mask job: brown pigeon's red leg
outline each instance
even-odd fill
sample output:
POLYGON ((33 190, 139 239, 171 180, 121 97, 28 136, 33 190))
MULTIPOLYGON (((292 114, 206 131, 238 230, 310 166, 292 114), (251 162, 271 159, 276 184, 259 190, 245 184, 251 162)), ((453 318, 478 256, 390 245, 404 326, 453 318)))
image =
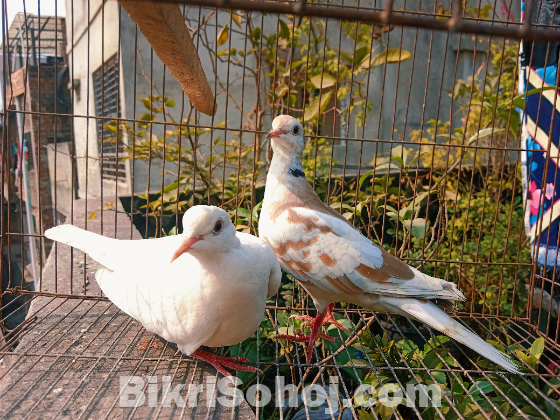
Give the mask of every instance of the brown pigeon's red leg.
POLYGON ((306 360, 306 364, 310 364, 312 357, 315 342, 320 329, 323 324, 324 319, 328 311, 328 308, 327 311, 323 312, 318 311, 317 316, 314 321, 311 332, 309 336, 310 337, 309 342, 307 356, 306 360))
MULTIPOLYGON (((348 328, 337 322, 333 315, 332 311, 334 307, 334 302, 328 306, 327 312, 323 321, 323 325, 330 323, 334 325, 339 329, 346 331, 349 331, 348 328)), ((304 319, 307 321, 303 323, 302 322, 301 326, 312 326, 315 319, 308 315, 293 315, 290 317, 297 319, 304 319)))
POLYGON ((329 323, 329 322, 336 326, 337 328, 345 331, 349 331, 349 329, 336 321, 333 315, 332 311, 334 307, 334 303, 333 303, 328 306, 327 313, 323 322, 323 324, 329 323))
POLYGON ((243 357, 228 357, 218 356, 200 349, 198 349, 189 356, 195 358, 205 361, 213 366, 221 373, 225 376, 232 376, 232 374, 223 367, 226 367, 240 371, 258 372, 262 373, 262 371, 256 367, 240 365, 237 362, 249 363, 250 362, 247 358, 243 357))
POLYGON ((283 334, 274 336, 275 338, 282 339, 286 339, 291 341, 302 342, 307 342, 309 341, 307 358, 306 363, 309 364, 311 360, 312 353, 314 344, 317 338, 321 338, 333 343, 337 339, 320 332, 320 328, 323 324, 324 319, 328 312, 328 309, 323 312, 318 311, 317 316, 313 319, 313 323, 311 333, 307 336, 302 335, 299 331, 295 331, 296 336, 285 335, 283 334))

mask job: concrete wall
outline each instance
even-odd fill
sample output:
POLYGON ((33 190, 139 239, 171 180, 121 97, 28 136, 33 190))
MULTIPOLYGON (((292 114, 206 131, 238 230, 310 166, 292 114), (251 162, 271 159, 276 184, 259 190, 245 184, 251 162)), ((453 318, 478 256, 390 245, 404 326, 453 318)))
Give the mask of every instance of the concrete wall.
MULTIPOLYGON (((67 49, 70 72, 74 93, 73 99, 74 107, 74 130, 77 162, 78 194, 79 198, 104 196, 108 202, 115 198, 115 189, 118 195, 125 194, 130 194, 130 181, 124 184, 101 179, 96 119, 86 117, 95 115, 95 108, 92 75, 101 65, 114 55, 119 53, 119 7, 117 2, 107 1, 103 5, 102 0, 91 0, 88 7, 88 2, 77 2, 70 0, 66 0, 67 20, 67 34, 68 44, 67 49)), ((121 83, 120 94, 121 115, 127 116, 123 85, 121 83)), ((120 73, 121 80, 123 75, 121 66, 120 73)))
MULTIPOLYGON (((368 101, 373 103, 373 110, 367 114, 366 127, 363 134, 360 126, 355 133, 354 115, 350 121, 349 137, 398 141, 403 139, 410 140, 410 131, 428 127, 428 121, 437 119, 443 123, 452 119, 453 127, 461 127, 460 113, 456 113, 461 105, 451 100, 449 92, 457 80, 465 80, 473 75, 473 58, 476 52, 474 72, 482 78, 487 68, 480 65, 486 61, 490 41, 489 37, 475 37, 470 35, 439 32, 423 29, 395 27, 390 33, 384 35, 382 43, 374 42, 375 51, 380 52, 387 48, 401 48, 413 54, 413 58, 398 64, 390 64, 385 69, 383 65, 373 69, 370 75, 368 101)), ((364 142, 362 153, 362 165, 372 161, 377 150, 378 157, 388 156, 393 145, 386 143, 364 142)), ((347 153, 347 166, 352 174, 359 160, 361 142, 349 141, 347 153)), ((418 11, 419 1, 395 2, 394 8, 404 8, 410 11, 418 11)), ((338 168, 339 174, 344 159, 345 147, 336 146, 334 155, 341 163, 338 168)), ((421 2, 421 12, 434 13, 434 2, 421 2)), ((353 41, 343 36, 343 50, 353 51, 353 41)), ((520 19, 519 2, 512 2, 512 12, 516 19, 520 19)), ((449 1, 437 2, 438 9, 442 3, 445 10, 449 10, 449 1)), ((467 7, 479 6, 479 2, 468 1, 467 7)), ((332 38, 338 38, 338 28, 333 28, 332 38)), ((503 39, 494 39, 492 42, 501 44, 503 39)), ((496 19, 505 17, 496 15, 496 19)), ((501 7, 497 6, 498 13, 501 7)))
MULTIPOLYGON (((254 79, 246 77, 244 86, 241 79, 243 69, 231 66, 228 79, 227 64, 218 63, 217 72, 227 87, 226 91, 217 86, 212 68, 212 61, 216 58, 210 56, 198 37, 194 36, 193 41, 198 47, 201 61, 209 84, 213 92, 218 92, 216 99, 218 106, 216 114, 213 118, 190 109, 190 104, 180 85, 170 74, 156 55, 152 54, 151 47, 140 32, 136 33, 136 26, 123 9, 121 16, 122 65, 124 74, 123 83, 128 118, 138 119, 143 113, 150 113, 138 99, 146 97, 159 95, 168 97, 176 102, 176 106, 169 111, 174 120, 179 121, 191 118, 190 122, 206 126, 214 126, 221 122, 226 121, 225 127, 239 128, 241 123, 241 112, 233 104, 232 99, 248 113, 256 101, 256 92, 254 79), (232 100, 227 101, 228 94, 232 100)), ((137 160, 134 164, 134 192, 146 191, 148 187, 148 163, 137 160)), ((159 190, 162 186, 162 177, 163 165, 161 159, 153 159, 151 166, 150 191, 159 190)), ((209 154, 210 134, 204 134, 197 139, 200 156, 204 157, 209 154)), ((154 134, 160 137, 168 126, 161 124, 154 124, 152 128, 154 134)), ((234 35, 231 40, 234 46, 243 47, 242 36, 234 35)), ((227 13, 220 13, 220 26, 228 23, 227 13)), ((198 19, 198 8, 193 8, 188 15, 191 19, 198 19)), ((219 138, 224 139, 224 131, 216 129, 213 139, 219 138)), ((243 135, 243 142, 254 142, 253 135, 243 135)), ((166 161, 166 169, 177 171, 174 166, 166 161)), ((189 148, 188 140, 182 137, 182 144, 189 148)), ((226 173, 236 168, 229 165, 226 173)), ((250 62, 253 58, 248 58, 248 67, 253 66, 250 62)), ((169 176, 164 182, 169 182, 174 176, 169 176)), ((159 116, 156 121, 163 123, 163 119, 159 116)), ((232 139, 231 131, 228 131, 228 139, 232 139)))
MULTIPOLYGON (((382 42, 374 42, 375 52, 381 52, 387 48, 403 48, 414 54, 413 59, 397 64, 375 67, 369 76, 368 101, 373 103, 373 110, 367 113, 366 128, 355 130, 355 115, 351 116, 348 138, 389 140, 409 139, 409 131, 427 127, 430 119, 447 121, 458 108, 458 104, 452 104, 448 92, 453 86, 454 80, 467 78, 472 75, 472 62, 476 43, 476 71, 485 59, 489 41, 485 39, 420 29, 398 27, 382 37, 382 42)), ((90 36, 88 48, 87 25, 87 4, 74 3, 74 45, 72 49, 72 0, 67 0, 67 19, 69 60, 74 79, 80 79, 80 94, 75 96, 74 114, 79 115, 95 115, 90 74, 102 64, 102 56, 106 60, 118 51, 120 36, 121 76, 121 97, 122 117, 136 119, 148 111, 138 99, 152 95, 163 95, 175 100, 176 106, 171 113, 175 120, 189 118, 189 102, 178 83, 167 71, 124 10, 119 11, 118 2, 106 2, 104 18, 102 23, 101 0, 92 0, 90 10, 90 36)), ((226 127, 242 128, 241 105, 245 112, 250 112, 256 100, 256 89, 254 79, 249 77, 242 78, 243 67, 231 66, 218 62, 216 71, 224 83, 224 90, 216 84, 212 64, 214 60, 195 34, 194 41, 199 48, 201 62, 212 90, 217 92, 218 111, 214 118, 192 112, 198 124, 212 126, 226 120, 226 127)), ((95 120, 75 117, 76 148, 78 159, 79 195, 85 197, 86 158, 86 143, 88 150, 88 196, 99 196, 101 191, 95 120)), ((335 158, 341 162, 337 170, 340 174, 346 152, 347 173, 356 173, 361 150, 361 166, 367 165, 377 152, 378 156, 387 156, 392 145, 386 143, 350 141, 335 147, 335 158)), ((120 190, 119 194, 161 189, 163 165, 161 160, 153 159, 150 170, 148 163, 137 160, 134 164, 134 183, 120 190)), ((337 48, 341 23, 333 20, 329 22, 329 43, 337 48)), ((244 28, 234 26, 238 33, 231 36, 231 47, 244 50, 244 28)), ((264 18, 263 32, 266 36, 276 31, 277 17, 269 15, 264 18)), ((207 156, 210 134, 205 134, 198 139, 200 153, 207 156)), ((400 1, 394 6, 418 11, 419 1, 400 1)), ((192 27, 196 28, 199 15, 198 7, 186 11, 192 27)), ((352 54, 354 42, 343 33, 342 49, 352 54)), ((434 11, 434 2, 422 2, 420 11, 430 13, 434 11)), ((231 131, 215 130, 212 136, 233 139, 231 131)), ((229 13, 219 12, 218 28, 229 22, 229 13)), ((104 183, 104 196, 114 194, 115 184, 104 183)), ((163 125, 153 124, 153 133, 160 136, 167 127, 163 125)), ((254 142, 254 134, 243 134, 243 142, 254 142)), ((515 2, 512 13, 519 18, 519 5, 515 2)), ((247 60, 247 68, 253 68, 252 55, 247 60)), ((459 116, 453 118, 454 126, 460 126, 459 116)), ((443 7, 449 11, 449 1, 443 1, 443 7)), ((271 114, 262 127, 267 130, 271 114)), ((172 169, 170 164, 166 162, 166 169, 172 169)), ((261 94, 267 94, 261 85, 261 94)), ((211 33, 210 42, 216 41, 211 33)), ((226 173, 236 167, 229 166, 226 173)), ((170 182, 169 176, 162 184, 170 182)), ((209 11, 203 10, 202 17, 209 11)))

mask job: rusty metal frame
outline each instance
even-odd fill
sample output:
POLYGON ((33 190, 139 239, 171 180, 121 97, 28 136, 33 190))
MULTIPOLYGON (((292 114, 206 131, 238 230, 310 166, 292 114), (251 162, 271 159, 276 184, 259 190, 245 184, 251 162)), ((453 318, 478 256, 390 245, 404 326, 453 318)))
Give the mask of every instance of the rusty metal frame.
MULTIPOLYGON (((134 372, 139 372, 143 365, 154 373, 161 363, 170 363, 175 373, 193 361, 182 356, 170 356, 168 342, 157 349, 152 348, 152 343, 160 343, 156 336, 147 333, 131 319, 119 326, 102 353, 97 355, 89 347, 96 343, 108 332, 119 313, 110 311, 112 307, 105 295, 86 293, 87 271, 83 269, 83 280, 70 271, 70 291, 58 290, 58 283, 55 277, 55 290, 42 290, 42 281, 40 290, 29 290, 9 284, 7 288, 2 289, 0 283, 0 296, 11 295, 29 299, 24 306, 35 305, 34 314, 18 328, 5 335, 6 342, 0 346, 0 357, 12 356, 33 361, 23 373, 19 372, 18 379, 0 394, 0 399, 15 393, 19 381, 25 381, 40 364, 61 367, 53 377, 43 372, 39 379, 46 383, 33 402, 22 415, 26 418, 36 415, 48 395, 61 383, 76 361, 83 362, 86 366, 85 375, 70 393, 66 395, 54 413, 54 418, 60 415, 71 400, 87 394, 86 409, 95 405, 103 391, 102 386, 90 395, 85 388, 90 377, 94 376, 101 363, 108 363, 109 372, 102 382, 103 387, 120 373, 122 361, 134 362, 134 372), (85 346, 78 348, 72 346, 79 339, 65 341, 71 333, 79 333, 75 329, 87 321, 91 327, 97 328, 95 335, 89 337, 85 346), (58 313, 66 305, 70 305, 71 309, 65 312, 45 331, 38 335, 32 334, 41 322, 58 313), (132 354, 140 336, 147 336, 148 344, 141 356, 132 354), (18 349, 17 343, 23 339, 29 340, 26 349, 18 349), (113 346, 117 343, 123 344, 123 350, 115 352, 113 346), (68 332, 60 334, 62 328, 68 332)), ((360 22, 372 25, 372 35, 374 28, 373 24, 382 25, 394 25, 396 30, 387 32, 387 38, 398 37, 400 31, 400 47, 403 41, 403 28, 416 28, 406 112, 404 123, 405 129, 409 123, 408 105, 411 101, 412 76, 415 70, 414 61, 422 54, 417 49, 416 41, 420 31, 429 31, 430 37, 428 60, 428 75, 430 74, 434 33, 444 33, 446 45, 450 43, 450 37, 457 33, 460 47, 462 41, 466 43, 464 35, 472 35, 475 40, 488 39, 501 42, 504 47, 507 40, 517 40, 560 41, 560 29, 551 25, 530 24, 533 0, 527 1, 527 11, 524 23, 505 22, 496 18, 495 14, 490 18, 473 17, 465 16, 460 2, 454 1, 450 16, 439 15, 436 10, 436 1, 432 13, 421 11, 420 4, 417 11, 395 9, 393 0, 388 0, 379 8, 376 1, 366 6, 359 1, 348 4, 332 4, 328 0, 315 2, 299 1, 284 1, 268 0, 262 1, 240 0, 166 0, 167 3, 179 3, 185 16, 187 7, 194 8, 195 12, 191 17, 193 28, 192 41, 200 51, 207 47, 208 40, 203 37, 198 29, 203 24, 216 27, 214 37, 218 37, 219 27, 223 27, 218 18, 218 13, 239 10, 258 16, 255 20, 256 24, 260 29, 261 43, 263 35, 265 13, 279 16, 276 31, 280 30, 280 15, 298 16, 300 23, 302 18, 326 18, 330 28, 338 26, 339 60, 343 21, 360 22)), ((422 368, 413 368, 407 363, 403 366, 392 366, 380 350, 387 366, 375 366, 366 354, 364 365, 358 365, 351 361, 345 366, 338 365, 335 356, 343 352, 347 352, 350 344, 365 346, 361 341, 359 333, 373 326, 400 339, 408 341, 403 325, 412 330, 419 332, 418 325, 410 321, 405 324, 391 316, 371 313, 355 307, 336 308, 335 312, 344 316, 350 322, 357 320, 355 330, 345 342, 345 345, 335 352, 326 347, 325 354, 315 353, 316 363, 309 365, 304 364, 304 347, 296 345, 286 361, 280 361, 279 354, 283 343, 276 343, 276 359, 271 361, 257 360, 257 364, 263 369, 268 368, 279 370, 283 365, 289 367, 300 389, 306 384, 319 383, 325 385, 325 374, 329 371, 341 376, 342 371, 370 371, 378 375, 382 373, 390 376, 400 383, 397 374, 401 370, 413 375, 419 372, 425 372, 434 380, 434 373, 443 372, 456 379, 463 377, 475 383, 475 378, 481 378, 493 384, 492 375, 500 372, 479 368, 474 357, 452 341, 446 347, 461 355, 462 364, 454 355, 452 358, 456 366, 440 356, 442 366, 434 370, 422 363, 422 368)), ((216 137, 235 134, 244 139, 230 155, 237 157, 237 162, 224 163, 222 168, 216 168, 225 184, 226 178, 226 164, 240 186, 243 175, 240 157, 246 144, 256 147, 260 145, 258 139, 267 132, 263 129, 253 129, 245 125, 246 119, 241 115, 240 122, 228 122, 228 115, 235 116, 239 109, 244 110, 250 101, 244 92, 250 88, 246 82, 247 60, 246 55, 238 65, 243 71, 241 83, 242 96, 238 105, 231 96, 231 86, 236 82, 231 75, 231 57, 229 53, 224 57, 214 56, 210 61, 211 68, 205 70, 216 75, 221 71, 227 74, 225 83, 216 76, 213 85, 214 95, 225 94, 226 98, 225 111, 225 126, 217 126, 214 116, 210 119, 203 116, 189 105, 188 98, 182 93, 180 122, 172 124, 177 127, 211 131, 211 145, 216 137)), ((560 358, 560 336, 558 326, 555 331, 550 331, 547 323, 546 334, 539 330, 539 322, 535 326, 534 317, 531 311, 533 302, 529 301, 524 316, 512 316, 504 316, 487 308, 485 293, 481 311, 475 310, 473 305, 453 314, 458 321, 464 323, 468 322, 487 337, 497 340, 506 339, 510 341, 511 345, 527 343, 529 339, 544 337, 547 345, 547 351, 539 362, 537 371, 519 359, 518 361, 528 368, 528 372, 521 375, 524 384, 542 397, 542 391, 534 386, 533 379, 537 379, 544 384, 550 384, 555 375, 546 370, 547 366, 558 366, 560 358)), ((392 135, 387 138, 380 138, 380 128, 383 105, 383 99, 392 96, 395 103, 391 122, 392 129, 399 123, 396 116, 397 100, 401 88, 406 92, 407 86, 397 83, 394 88, 394 96, 387 80, 387 64, 383 69, 383 79, 374 81, 380 86, 380 100, 379 109, 363 112, 363 122, 378 115, 377 136, 367 137, 365 133, 365 122, 362 130, 355 130, 354 137, 349 137, 349 123, 352 114, 348 112, 345 133, 336 131, 335 117, 329 131, 333 135, 321 135, 318 126, 315 132, 307 136, 314 139, 326 139, 331 142, 344 141, 344 161, 342 165, 342 179, 359 178, 363 169, 363 145, 374 144, 376 148, 375 161, 379 144, 419 145, 406 139, 395 140, 392 135), (347 162, 349 144, 359 144, 359 156, 357 164, 357 174, 349 175, 351 165, 355 162, 347 162)), ((464 269, 471 267, 485 273, 487 288, 491 268, 499 268, 503 273, 504 267, 514 267, 516 271, 514 282, 516 288, 522 286, 517 277, 518 269, 532 269, 531 291, 539 284, 558 285, 556 273, 539 272, 536 263, 519 262, 519 253, 522 248, 523 232, 510 230, 512 218, 510 213, 507 237, 519 240, 517 261, 506 261, 505 251, 500 261, 493 261, 479 257, 478 248, 472 260, 465 261, 464 247, 459 260, 446 259, 439 254, 445 245, 438 242, 434 251, 428 255, 410 256, 411 241, 400 243, 397 238, 397 248, 402 247, 401 258, 405 261, 423 264, 427 262, 434 263, 441 276, 445 276, 446 267, 454 264, 464 269)), ((477 140, 476 145, 457 144, 431 145, 432 166, 436 148, 443 148, 447 150, 447 156, 454 150, 475 149, 475 160, 487 157, 488 166, 492 152, 509 160, 509 153, 529 152, 546 154, 547 150, 535 150, 523 148, 521 143, 505 147, 498 144, 480 145, 477 140)), ((91 115, 89 104, 90 83, 88 79, 87 86, 88 108, 85 114, 74 113, 68 114, 58 112, 55 105, 54 111, 34 111, 26 109, 17 112, 5 106, 2 114, 5 122, 13 114, 29 119, 39 116, 57 117, 66 116, 87 120, 87 124, 93 124, 106 117, 91 115)), ((41 243, 45 239, 43 234, 30 234, 6 230, 4 226, 9 226, 10 214, 2 207, 1 211, 2 234, 0 234, 0 248, 10 250, 10 241, 19 239, 22 243, 24 238, 29 239, 38 238, 41 243)), ((315 309, 310 304, 309 299, 302 299, 302 305, 297 307, 280 304, 277 296, 276 304, 267 306, 267 316, 277 330, 278 326, 277 317, 278 311, 314 313, 315 309)), ((137 94, 137 77, 141 67, 143 74, 150 83, 150 96, 154 95, 154 55, 152 50, 149 64, 142 63, 135 55, 134 70, 134 99, 137 94), (143 66, 149 67, 149 76, 145 75, 143 66)), ((1 418, 8 418, 15 413, 21 414, 27 397, 31 395, 32 389, 17 395, 6 411, 0 411, 1 418)), ((127 109, 128 117, 114 118, 117 122, 127 123, 135 127, 140 123, 146 124, 146 120, 139 117, 141 111, 136 108, 136 102, 132 111, 127 109)), ((335 190, 330 181, 333 176, 334 167, 331 160, 329 171, 329 182, 326 202, 340 198, 346 193, 344 182, 341 190, 335 190)), ((249 200, 238 194, 229 201, 236 203, 235 220, 239 216, 237 210, 238 204, 245 202, 255 205, 256 193, 253 187, 249 200)), ((432 181, 433 168, 427 170, 419 167, 419 160, 414 171, 417 176, 426 176, 431 186, 442 181, 432 181)), ((421 125, 422 131, 427 125, 426 106, 429 89, 427 79, 424 91, 421 125)), ((2 182, 0 188, 0 197, 10 199, 9 192, 5 188, 8 175, 4 169, 6 165, 2 162, 2 182)), ((442 103, 443 82, 439 89, 437 105, 436 122, 441 121, 444 111, 442 103)), ((203 146, 197 133, 192 140, 178 137, 179 147, 191 140, 194 152, 203 146)), ((13 44, 3 45, 4 59, 2 63, 4 74, 10 74, 10 64, 5 57, 9 57, 8 48, 14 46, 15 40, 13 44)), ((154 120, 149 123, 150 132, 156 127, 165 130, 171 124, 164 117, 164 121, 154 120)), ((450 166, 447 159, 445 174, 456 171, 461 175, 465 165, 461 160, 457 165, 450 166)), ((14 302, 0 308, 9 311, 8 315, 3 317, 0 312, 0 323, 15 315, 14 302)), ((528 417, 506 394, 502 395, 522 419, 528 417)), ((6 160, 9 131, 5 129, 2 138, 2 156, 6 160)), ((150 171, 160 164, 162 172, 166 171, 165 160, 161 163, 155 162, 150 153, 148 165, 150 171)), ((108 225, 113 225, 112 215, 104 217, 101 211, 101 232, 108 225)), ((201 177, 197 171, 198 167, 195 160, 193 178, 190 182, 194 190, 201 177)), ((67 11, 67 26, 74 28, 74 2, 71 9, 67 11)), ((105 418, 111 417, 118 402, 117 396, 104 413, 105 418)), ((101 184, 100 206, 114 198, 104 191, 101 184)), ((99 16, 102 22, 102 36, 105 36, 104 27, 106 16, 104 1, 101 7, 99 16)), ((442 74, 448 71, 453 72, 453 86, 457 79, 458 53, 453 69, 442 69, 442 74)), ((403 171, 402 167, 392 169, 390 165, 386 172, 394 176, 402 176, 403 171)), ((270 115, 275 115, 278 110, 278 98, 273 90, 273 104, 270 115)), ((239 27, 239 35, 244 36, 246 46, 249 33, 249 24, 245 28, 239 27)), ((482 217, 492 217, 496 223, 497 213, 489 215, 487 209, 483 206, 480 222, 482 227, 482 217)), ((5 29, 7 27, 6 0, 2 0, 2 15, 5 29)), ((261 86, 260 80, 256 85, 256 96, 266 94, 266 86, 261 86)), ((459 418, 463 418, 453 403, 453 396, 443 396, 450 404, 459 418)), ((6 96, 7 81, 5 77, 2 81, 4 105, 10 100, 6 96)), ((148 190, 165 187, 163 176, 160 184, 154 187, 148 177, 148 190)), ((68 222, 72 223, 79 215, 75 214, 74 200, 72 200, 71 216, 68 222)), ((473 77, 477 69, 475 63, 477 42, 470 71, 473 77)), ((132 183, 134 187, 134 178, 136 173, 134 154, 131 165, 132 183)), ((544 410, 528 400, 529 405, 546 417, 544 410)), ((84 266, 88 260, 80 253, 75 257, 72 253, 72 261, 83 258, 84 266)), ((255 173, 258 165, 253 161, 253 183, 262 179, 257 179, 255 173)), ((292 286, 292 293, 302 292, 295 280, 292 286)), ((473 187, 473 174, 463 182, 469 183, 469 192, 473 187)), ((325 54, 323 49, 321 80, 322 84, 325 64, 325 54)), ((457 222, 455 213, 446 222, 453 226, 457 222)), ((164 97, 166 90, 166 75, 165 68, 162 79, 164 97)), ((371 72, 368 72, 366 98, 369 98, 370 78, 371 72)), ((292 106, 288 103, 287 112, 297 112, 297 104, 292 106)), ((222 152, 221 146, 210 147, 210 153, 222 152)), ((374 232, 371 220, 366 229, 373 238, 374 232)), ((119 38, 121 33, 121 16, 124 11, 119 7, 119 38)), ((348 399, 352 395, 344 383, 343 392, 348 399)), ((476 238, 471 239, 478 244, 481 242, 482 228, 476 238)), ((291 61, 294 57, 293 47, 285 58, 291 61)), ((446 415, 437 409, 435 417, 444 419, 446 415)), ((136 52, 138 48, 138 28, 134 35, 136 52)), ((233 13, 227 19, 229 27, 233 27, 233 13)), ((57 248, 53 247, 55 259, 55 273, 57 268, 57 248)), ((500 179, 498 198, 505 187, 500 179)), ((307 36, 307 52, 311 43, 310 31, 307 36)), ((10 274, 12 269, 12 256, 8 260, 8 267, 10 274)), ((454 203, 458 202, 458 187, 456 192, 449 192, 455 196, 454 203)), ((87 30, 88 50, 90 45, 90 31, 89 26, 87 30)), ((454 111, 452 101, 449 113, 450 122, 454 111)), ((117 212, 114 216, 115 235, 117 230, 117 212)), ((131 220, 130 225, 130 238, 135 228, 131 220)), ((548 308, 539 307, 538 317, 548 308)), ((161 408, 156 412, 156 418, 163 416, 161 408)), ((136 414, 136 408, 127 414, 131 418, 136 414)), ((304 90, 302 102, 305 104, 308 99, 304 90)), ((353 42, 352 53, 356 53, 357 43, 353 42)), ((421 333, 425 345, 432 345, 421 333)), ((441 183, 442 193, 445 194, 447 186, 441 183)), ((88 199, 88 189, 86 183, 85 194, 86 204, 88 199)), ((88 52, 87 67, 90 72, 90 57, 88 52)), ((398 63, 397 75, 404 71, 398 63)), ((222 205, 227 202, 222 189, 222 205)), ((315 154, 315 172, 317 169, 317 148, 315 154)), ((231 36, 228 43, 228 51, 232 47, 231 36)), ((353 417, 357 418, 356 410, 351 409, 353 417)), ((0 272, 4 267, 4 259, 0 263, 0 272)), ((493 241, 496 234, 495 228, 491 233, 493 241)), ((488 49, 485 60, 489 60, 490 51, 488 49)), ((419 417, 420 413, 416 408, 413 413, 419 417)), ((88 21, 91 15, 88 1, 88 21)), ((74 66, 74 54, 69 65, 74 66)), ((308 73, 306 68, 305 82, 308 82, 308 73)), ((103 161, 103 151, 99 157, 98 161, 103 161)), ((474 303, 474 289, 473 295, 468 298, 474 303)), ((518 65, 514 70, 514 77, 518 72, 518 65)), ((498 418, 507 419, 500 412, 498 418)), ((275 61, 279 60, 277 47, 275 61)), ((163 210, 159 218, 161 224, 163 217, 163 210)), ((72 30, 72 43, 74 43, 74 31, 72 30)), ((292 25, 292 37, 296 26, 292 25)), ((500 62, 500 74, 504 63, 500 62)), ((84 210, 87 216, 88 210, 87 204, 84 210)), ((488 396, 484 395, 485 401, 490 401, 488 396)), ((121 44, 119 39, 119 55, 121 51, 121 44)), ((551 318, 549 306, 548 323, 551 318)), ((489 71, 486 65, 485 78, 489 71)), ((402 187, 399 182, 399 197, 402 187)), ((106 54, 102 46, 101 55, 106 54)), ((119 199, 115 191, 114 200, 119 199)), ((12 365, 9 370, 17 371, 12 365)), ((210 202, 210 192, 208 191, 208 202, 210 202)), ((146 229, 148 226, 148 217, 146 217, 146 229)), ((500 280, 500 294, 503 281, 500 280)), ((256 113, 262 111, 257 106, 256 113)), ((484 417, 490 419, 489 415, 485 413, 484 417)), ((277 83, 275 74, 273 84, 277 83)), ((383 224, 387 218, 384 213, 383 224)), ((509 0, 510 9, 513 0, 509 0)), ((154 115, 150 109, 150 118, 154 115)), ((93 140, 88 137, 86 143, 93 140)), ((427 212, 429 203, 425 203, 427 212)), ((19 197, 20 206, 23 200, 19 197)), ((320 101, 323 90, 319 94, 320 101)), ((132 191, 130 199, 135 195, 132 191)), ((216 169, 210 164, 211 170, 216 169)), ((182 168, 180 163, 178 173, 182 168)), ((262 63, 258 63, 259 70, 262 63)), ((511 206, 513 210, 513 196, 511 206)), ((227 150, 224 144, 223 151, 227 150)), ((405 359, 399 351, 400 356, 405 359)))

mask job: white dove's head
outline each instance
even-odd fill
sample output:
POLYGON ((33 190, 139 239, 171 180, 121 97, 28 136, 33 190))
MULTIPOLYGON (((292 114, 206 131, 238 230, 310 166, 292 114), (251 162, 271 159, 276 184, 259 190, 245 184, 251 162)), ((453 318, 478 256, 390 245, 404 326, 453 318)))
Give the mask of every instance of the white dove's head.
POLYGON ((171 260, 171 263, 182 254, 190 251, 215 252, 226 251, 239 244, 239 240, 236 236, 236 230, 227 212, 219 207, 212 206, 198 205, 190 208, 183 216, 183 232, 181 235, 184 239, 180 246, 174 253, 171 260))
POLYGON ((300 122, 291 116, 287 115, 279 115, 273 120, 271 131, 267 134, 267 138, 271 139, 272 148, 274 152, 284 155, 288 158, 291 158, 294 154, 300 159, 304 148, 304 131, 300 122))

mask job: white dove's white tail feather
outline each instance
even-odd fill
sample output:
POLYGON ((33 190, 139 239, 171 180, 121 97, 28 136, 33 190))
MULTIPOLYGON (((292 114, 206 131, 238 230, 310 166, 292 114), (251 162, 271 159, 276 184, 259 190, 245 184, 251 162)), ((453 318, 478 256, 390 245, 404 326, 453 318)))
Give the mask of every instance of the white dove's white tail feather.
POLYGON ((117 240, 109 238, 90 232, 84 230, 69 224, 65 224, 48 229, 45 233, 46 237, 52 240, 63 243, 78 249, 84 252, 101 264, 110 269, 114 269, 114 258, 115 254, 112 245, 117 240))
POLYGON ((519 369, 513 361, 511 357, 498 350, 478 336, 450 317, 432 302, 423 302, 416 299, 392 298, 384 298, 385 302, 397 308, 409 315, 451 337, 474 350, 476 352, 513 373, 520 373, 519 369))

